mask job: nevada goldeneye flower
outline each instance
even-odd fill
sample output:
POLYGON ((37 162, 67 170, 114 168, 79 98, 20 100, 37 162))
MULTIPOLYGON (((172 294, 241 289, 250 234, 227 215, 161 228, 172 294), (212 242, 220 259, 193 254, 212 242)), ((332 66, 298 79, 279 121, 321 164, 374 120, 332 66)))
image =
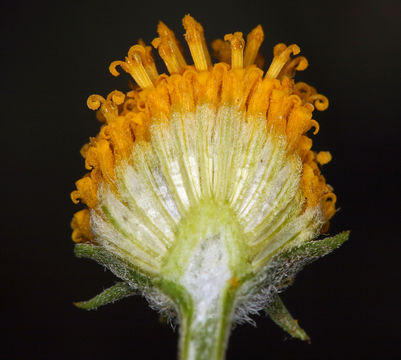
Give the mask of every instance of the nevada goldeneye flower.
POLYGON ((169 74, 159 74, 150 47, 141 41, 130 48, 124 61, 113 61, 110 66, 111 75, 118 76, 120 69, 130 74, 136 85, 128 92, 112 91, 106 98, 96 94, 89 97, 88 105, 103 123, 99 134, 81 149, 88 173, 76 182, 76 190, 70 195, 74 203, 82 202, 86 207, 73 215, 72 226, 77 256, 91 258, 108 267, 121 281, 89 301, 76 303, 78 307, 90 309, 139 292, 157 309, 176 319, 180 326, 179 359, 223 359, 232 323, 250 320, 249 315, 265 309, 273 320, 293 336, 306 341, 308 337, 291 316, 278 296, 304 265, 340 246, 348 237, 348 232, 320 240, 314 240, 328 230, 330 220, 335 213, 336 196, 321 173, 321 166, 332 160, 329 152, 313 152, 309 130, 318 133, 319 125, 312 117, 314 109, 325 110, 329 101, 311 86, 294 80, 295 72, 306 69, 308 62, 297 45, 278 44, 274 48, 274 58, 265 72, 259 49, 265 36, 260 25, 248 34, 246 42, 239 31, 211 43, 217 63, 212 62, 201 25, 187 14, 183 20, 186 41, 194 64, 188 62, 174 33, 161 21, 157 29, 159 36, 151 42, 164 62, 169 74))

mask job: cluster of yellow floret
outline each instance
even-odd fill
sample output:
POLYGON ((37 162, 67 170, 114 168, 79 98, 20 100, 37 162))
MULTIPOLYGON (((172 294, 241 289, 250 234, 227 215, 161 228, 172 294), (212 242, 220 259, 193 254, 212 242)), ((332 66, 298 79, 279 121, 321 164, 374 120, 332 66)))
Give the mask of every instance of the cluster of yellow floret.
MULTIPOLYGON (((106 182, 113 189, 115 185, 115 168, 121 161, 132 156, 134 142, 150 140, 149 126, 155 121, 169 122, 171 112, 194 112, 197 105, 206 104, 217 109, 221 106, 232 106, 245 114, 246 121, 267 121, 267 128, 278 136, 286 136, 289 151, 298 153, 303 162, 302 187, 305 198, 305 207, 321 204, 327 223, 322 231, 327 230, 329 219, 334 215, 336 197, 320 172, 319 166, 332 160, 329 152, 311 152, 312 141, 306 134, 313 126, 315 135, 319 129, 318 123, 312 119, 313 109, 326 110, 329 101, 310 86, 301 82, 296 83, 293 79, 295 72, 306 69, 308 63, 305 57, 296 55, 301 51, 297 45, 278 44, 274 48, 274 58, 266 73, 260 68, 264 61, 259 50, 265 36, 260 25, 248 34, 246 45, 241 32, 226 35, 223 39, 215 40, 212 44, 214 55, 220 62, 213 64, 205 41, 202 26, 187 14, 183 20, 186 41, 189 47, 194 64, 187 64, 180 44, 171 30, 161 21, 158 26, 159 37, 152 41, 153 47, 157 49, 170 75, 158 73, 152 53, 152 48, 141 41, 130 49, 124 61, 114 61, 110 66, 110 72, 115 76, 119 75, 118 66, 131 75, 138 86, 125 94, 116 90, 110 93, 107 98, 97 95, 89 96, 88 107, 97 111, 98 119, 104 123, 98 135, 81 149, 88 173, 76 183, 77 190, 72 192, 71 197, 74 203, 81 201, 89 207, 95 210, 98 202, 97 190, 102 182, 106 182)), ((89 210, 85 209, 75 213, 72 223, 74 242, 93 241, 89 223, 89 210)))

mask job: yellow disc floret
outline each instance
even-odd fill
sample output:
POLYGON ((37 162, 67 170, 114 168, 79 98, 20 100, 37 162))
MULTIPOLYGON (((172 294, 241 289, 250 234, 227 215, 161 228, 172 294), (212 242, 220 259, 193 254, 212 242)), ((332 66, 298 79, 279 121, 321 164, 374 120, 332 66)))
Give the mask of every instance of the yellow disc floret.
MULTIPOLYGON (((185 36, 194 64, 190 66, 185 59, 181 46, 174 33, 161 21, 157 29, 159 36, 151 42, 165 63, 170 75, 158 73, 150 48, 141 41, 130 48, 125 61, 113 61, 110 66, 111 75, 118 76, 118 66, 131 75, 138 87, 125 94, 119 91, 113 91, 105 98, 98 95, 91 95, 88 100, 89 109, 97 110, 99 119, 104 123, 98 135, 82 148, 81 152, 85 160, 85 166, 90 172, 75 183, 77 188, 70 196, 75 203, 81 201, 95 211, 99 201, 97 192, 102 185, 107 183, 115 192, 116 166, 133 156, 134 143, 149 141, 149 129, 152 123, 168 122, 171 113, 177 109, 182 112, 194 112, 198 105, 207 104, 216 109, 222 106, 231 106, 244 114, 246 121, 266 121, 267 129, 278 136, 286 139, 288 152, 298 153, 303 165, 301 185, 305 199, 303 212, 309 206, 321 205, 326 222, 335 214, 336 196, 321 174, 319 166, 327 163, 332 159, 329 152, 311 152, 312 141, 307 134, 314 127, 314 134, 318 132, 319 125, 312 117, 313 109, 326 110, 329 101, 312 87, 302 82, 295 83, 294 78, 295 72, 305 70, 309 63, 304 56, 292 57, 301 51, 297 45, 278 44, 274 48, 274 57, 265 74, 259 67, 262 61, 259 50, 264 38, 263 28, 259 25, 249 33, 246 43, 241 32, 225 35, 224 40, 216 40, 212 45, 215 55, 221 62, 213 65, 207 47, 202 26, 187 14, 183 20, 185 36)), ((74 242, 93 241, 90 230, 88 210, 82 210, 75 214, 72 222, 74 242)), ((327 230, 327 224, 322 230, 327 230)))

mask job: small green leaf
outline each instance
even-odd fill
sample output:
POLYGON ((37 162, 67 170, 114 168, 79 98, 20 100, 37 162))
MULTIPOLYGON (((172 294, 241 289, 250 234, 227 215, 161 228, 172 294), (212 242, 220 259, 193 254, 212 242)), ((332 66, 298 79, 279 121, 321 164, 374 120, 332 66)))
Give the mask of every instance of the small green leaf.
POLYGON ((137 293, 131 286, 124 282, 119 282, 107 289, 98 295, 87 301, 75 302, 74 305, 81 309, 88 310, 92 310, 96 309, 101 306, 109 304, 135 294, 137 293))
POLYGON ((311 340, 304 330, 299 326, 298 321, 293 318, 278 295, 277 291, 275 288, 272 291, 272 299, 267 306, 266 309, 267 314, 271 317, 271 319, 285 331, 290 335, 295 338, 305 341, 311 340))
POLYGON ((349 237, 351 231, 344 231, 332 237, 328 237, 321 240, 310 241, 294 247, 290 249, 287 253, 288 258, 307 258, 312 261, 317 259, 328 254, 336 249, 342 245, 349 237))
POLYGON ((103 248, 102 247, 90 244, 81 243, 75 245, 74 251, 76 256, 79 258, 88 258, 93 260, 106 267, 119 278, 127 282, 131 285, 142 289, 146 289, 152 286, 150 279, 133 268, 133 266, 128 264, 124 261, 103 248))
POLYGON ((317 240, 303 243, 286 250, 279 252, 271 261, 267 267, 266 272, 270 284, 274 284, 278 289, 284 288, 290 285, 294 279, 297 273, 301 271, 305 266, 313 262, 319 258, 330 253, 342 245, 349 238, 350 231, 345 231, 335 236, 317 240))

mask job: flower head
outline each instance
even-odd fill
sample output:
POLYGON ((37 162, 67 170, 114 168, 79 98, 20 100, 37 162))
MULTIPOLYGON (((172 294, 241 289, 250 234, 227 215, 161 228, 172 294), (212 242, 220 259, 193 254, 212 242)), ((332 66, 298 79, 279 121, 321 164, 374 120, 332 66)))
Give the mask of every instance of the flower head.
MULTIPOLYGON (((222 305, 228 302, 239 320, 250 310, 249 303, 257 303, 256 310, 267 304, 278 304, 271 298, 294 274, 284 270, 278 259, 303 246, 328 229, 329 221, 335 212, 336 197, 319 168, 331 160, 330 152, 313 152, 309 130, 316 136, 320 125, 312 118, 313 110, 326 110, 329 101, 311 86, 294 80, 295 72, 307 69, 308 62, 297 45, 278 44, 274 47, 273 60, 265 72, 262 68, 264 62, 259 50, 265 36, 260 25, 250 32, 245 40, 241 31, 226 35, 212 43, 214 55, 221 62, 213 63, 206 43, 202 26, 187 14, 183 20, 185 39, 191 54, 192 62, 185 58, 182 45, 171 30, 161 21, 157 27, 158 37, 151 42, 166 65, 169 75, 158 73, 151 48, 141 41, 130 48, 124 61, 115 61, 110 64, 110 73, 115 76, 120 75, 119 69, 129 73, 136 84, 129 92, 112 91, 106 98, 92 94, 88 100, 88 107, 97 111, 98 119, 104 123, 98 135, 81 149, 88 173, 78 181, 71 197, 75 203, 82 202, 88 207, 76 213, 73 219, 73 241, 87 244, 110 255, 110 259, 105 262, 117 275, 121 275, 111 264, 117 261, 146 279, 146 285, 124 278, 132 288, 142 287, 150 299, 175 309, 180 319, 185 318, 189 304, 194 308, 188 329, 201 328, 209 316, 219 317, 222 305)), ((188 356, 201 345, 182 342, 181 353, 188 356)), ((229 325, 234 315, 230 315, 224 324, 229 325)), ((213 354, 224 351, 215 348, 213 354)))

